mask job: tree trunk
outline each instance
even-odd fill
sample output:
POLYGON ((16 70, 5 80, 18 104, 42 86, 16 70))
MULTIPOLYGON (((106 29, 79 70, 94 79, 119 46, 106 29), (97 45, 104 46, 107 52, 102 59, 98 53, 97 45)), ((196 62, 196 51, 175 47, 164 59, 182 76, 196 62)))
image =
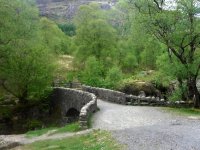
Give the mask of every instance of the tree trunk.
POLYGON ((182 99, 183 101, 187 101, 187 94, 185 90, 184 91, 183 81, 179 76, 177 79, 179 83, 179 88, 180 88, 182 93, 181 94, 182 99))
POLYGON ((196 83, 196 77, 191 77, 190 78, 189 77, 187 82, 188 86, 188 91, 189 93, 188 94, 189 98, 193 100, 194 104, 195 109, 196 108, 200 108, 200 94, 197 88, 196 83))

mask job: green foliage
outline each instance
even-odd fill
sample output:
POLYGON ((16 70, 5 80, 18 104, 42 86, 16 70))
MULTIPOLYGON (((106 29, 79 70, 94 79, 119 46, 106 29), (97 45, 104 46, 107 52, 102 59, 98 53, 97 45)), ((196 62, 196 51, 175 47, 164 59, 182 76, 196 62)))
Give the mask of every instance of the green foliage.
POLYGON ((103 16, 103 12, 100 9, 99 5, 95 4, 91 4, 87 6, 85 5, 80 7, 80 8, 75 18, 75 22, 77 29, 77 34, 75 40, 75 42, 78 46, 77 58, 78 58, 80 63, 84 63, 87 58, 91 56, 95 56, 98 61, 102 61, 107 67, 111 66, 116 60, 114 59, 116 54, 115 52, 116 50, 116 33, 114 29, 112 27, 106 20, 103 16))
POLYGON ((0 32, 0 60, 1 64, 0 69, 0 78, 4 89, 15 97, 19 98, 20 102, 25 103, 29 100, 38 100, 42 97, 46 95, 49 90, 52 83, 55 67, 55 51, 59 50, 60 42, 57 46, 52 42, 57 42, 58 36, 61 37, 64 33, 61 32, 56 25, 44 18, 40 20, 38 10, 33 2, 22 0, 23 1, 15 0, 17 1, 8 0, 10 1, 0 0, 0 16, 5 19, 1 21, 0 32))
POLYGON ((168 96, 168 100, 173 101, 180 101, 189 100, 187 99, 188 89, 187 85, 185 82, 177 85, 180 85, 174 89, 176 90, 173 91, 173 93, 166 95, 168 96))
POLYGON ((52 21, 51 21, 46 18, 41 18, 40 20, 41 26, 41 30, 42 38, 43 42, 47 45, 49 49, 58 54, 61 53, 65 54, 69 54, 70 52, 70 44, 71 42, 69 37, 64 34, 64 32, 58 28, 57 24, 52 21))
POLYGON ((129 41, 124 40, 120 40, 120 42, 118 44, 117 48, 119 49, 118 62, 121 67, 123 72, 128 73, 132 73, 138 66, 138 59, 139 59, 136 54, 132 41, 128 40, 129 41))
POLYGON ((107 71, 104 68, 101 62, 97 61, 98 60, 94 57, 89 57, 86 62, 85 67, 85 69, 81 72, 80 73, 79 78, 82 83, 92 86, 101 87, 114 88, 119 84, 123 77, 123 75, 121 69, 117 67, 113 67, 107 71))
POLYGON ((191 1, 179 0, 176 1, 177 6, 172 9, 163 9, 170 6, 163 6, 167 3, 164 1, 154 1, 152 0, 148 1, 140 0, 132 1, 139 11, 140 13, 138 16, 142 25, 146 31, 157 38, 160 42, 164 43, 166 47, 166 51, 170 57, 174 57, 179 64, 178 66, 184 67, 185 74, 183 74, 184 77, 179 76, 179 72, 177 75, 177 80, 181 83, 183 79, 187 79, 188 93, 188 98, 192 99, 195 95, 196 99, 194 102, 194 107, 200 108, 200 94, 197 89, 196 84, 197 78, 199 74, 200 68, 199 50, 200 44, 200 31, 199 33, 200 25, 200 21, 198 16, 199 14, 199 5, 197 5, 198 2, 194 0, 191 1))
POLYGON ((107 73, 105 80, 105 84, 107 85, 104 85, 108 88, 114 89, 115 88, 119 85, 123 78, 123 75, 121 69, 117 67, 114 67, 110 69, 109 70, 107 73))
POLYGON ((141 53, 141 64, 143 68, 148 69, 156 69, 156 65, 157 55, 158 57, 161 53, 161 47, 159 42, 158 42, 154 39, 148 39, 148 42, 147 40, 145 46, 144 44, 144 49, 141 53))
POLYGON ((67 77, 66 81, 68 82, 70 82, 74 81, 74 80, 76 76, 76 72, 72 71, 69 71, 67 74, 67 75, 66 79, 67 77))
POLYGON ((12 93, 15 96, 19 98, 32 99, 36 99, 45 94, 47 87, 51 84, 53 72, 52 71, 54 67, 55 66, 47 61, 49 60, 53 60, 46 49, 44 49, 37 47, 38 48, 30 49, 21 49, 17 50, 15 47, 15 51, 11 53, 7 59, 7 63, 1 66, 1 75, 5 81, 4 85, 8 91, 12 93))
POLYGON ((74 24, 72 23, 66 23, 62 24, 58 24, 58 26, 66 35, 71 36, 75 36, 76 34, 76 28, 74 24))
POLYGON ((55 127, 50 127, 48 128, 41 129, 39 130, 29 131, 26 133, 26 137, 31 138, 40 136, 47 133, 47 132, 51 131, 55 129, 55 127))
POLYGON ((177 89, 174 91, 173 91, 172 95, 171 95, 167 98, 171 101, 181 101, 182 100, 182 96, 183 92, 182 89, 179 88, 177 89))
POLYGON ((40 142, 37 142, 21 147, 22 150, 28 150, 26 149, 35 150, 41 149, 39 150, 49 149, 54 148, 52 149, 63 150, 84 150, 82 149, 89 150, 99 150, 103 149, 110 150, 118 150, 123 149, 121 145, 120 145, 111 137, 110 133, 109 133, 105 131, 94 131, 90 133, 89 134, 67 138, 60 140, 48 140, 40 142))
POLYGON ((57 129, 53 134, 60 133, 72 132, 76 132, 81 130, 80 125, 77 121, 76 123, 72 123, 65 126, 57 129))
POLYGON ((167 76, 169 76, 174 79, 178 78, 185 79, 186 79, 186 75, 187 75, 186 69, 179 61, 176 57, 171 57, 171 61, 167 53, 164 53, 158 57, 156 62, 157 68, 158 66, 159 72, 160 72, 166 75, 167 76))
POLYGON ((200 116, 200 110, 199 109, 189 108, 165 108, 163 109, 173 113, 180 115, 187 116, 191 116, 189 117, 193 116, 198 117, 200 116))
POLYGON ((116 29, 119 41, 120 40, 124 38, 127 38, 130 34, 131 28, 133 17, 132 9, 130 9, 129 5, 126 1, 122 0, 120 0, 113 9, 111 9, 106 13, 107 19, 112 26, 116 29))
POLYGON ((104 78, 103 80, 104 72, 103 65, 98 61, 97 60, 95 57, 89 57, 86 62, 85 65, 85 69, 81 72, 80 73, 79 77, 80 81, 81 81, 86 84, 92 86, 97 86, 102 87, 102 86, 104 83, 104 78))
POLYGON ((38 15, 38 11, 35 6, 31 3, 24 0, 14 0, 16 1, 10 0, 0 0, 0 17, 5 19, 0 21, 1 26, 0 27, 0 46, 1 50, 0 53, 0 57, 5 56, 6 52, 5 47, 7 47, 12 41, 12 44, 14 40, 21 40, 30 39, 36 34, 35 30, 38 30, 38 25, 37 25, 39 17, 38 15))
MULTIPOLYGON (((60 128, 56 127, 54 127, 44 128, 39 130, 29 131, 26 133, 26 137, 31 138, 35 137, 40 136, 49 132, 50 132, 51 136, 53 134, 62 133, 71 132, 75 132, 80 131, 80 127, 79 123, 73 123, 69 124, 65 126, 60 128)), ((33 122, 32 125, 33 127, 33 122)), ((35 122, 34 125, 35 127, 35 122)))
POLYGON ((127 54, 123 60, 122 63, 122 69, 126 72, 133 72, 135 68, 136 70, 137 66, 137 59, 134 54, 127 54))

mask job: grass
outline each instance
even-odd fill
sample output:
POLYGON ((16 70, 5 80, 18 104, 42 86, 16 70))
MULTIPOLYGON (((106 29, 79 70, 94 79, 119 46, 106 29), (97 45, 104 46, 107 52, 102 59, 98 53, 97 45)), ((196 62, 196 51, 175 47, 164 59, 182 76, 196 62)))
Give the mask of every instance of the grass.
POLYGON ((77 122, 78 123, 73 123, 65 126, 65 127, 58 128, 57 131, 56 130, 53 134, 59 133, 72 132, 76 132, 81 130, 79 123, 77 122))
POLYGON ((26 133, 26 137, 31 138, 35 137, 40 136, 47 133, 51 131, 54 131, 50 134, 52 135, 53 134, 59 133, 72 132, 76 132, 81 130, 78 122, 74 123, 72 123, 60 128, 56 127, 45 128, 43 129, 38 130, 30 131, 26 133))
POLYGON ((94 131, 88 134, 79 136, 75 136, 70 138, 61 139, 53 140, 49 140, 37 142, 27 145, 20 147, 20 150, 119 150, 123 149, 122 146, 123 145, 118 144, 111 136, 109 132, 103 131, 101 131, 97 130, 99 131, 94 131))
POLYGON ((92 114, 89 114, 88 120, 87 122, 88 124, 87 123, 88 128, 92 128, 92 114))
POLYGON ((175 113, 179 115, 190 116, 199 116, 200 118, 200 109, 188 108, 163 108, 166 110, 170 112, 175 113))

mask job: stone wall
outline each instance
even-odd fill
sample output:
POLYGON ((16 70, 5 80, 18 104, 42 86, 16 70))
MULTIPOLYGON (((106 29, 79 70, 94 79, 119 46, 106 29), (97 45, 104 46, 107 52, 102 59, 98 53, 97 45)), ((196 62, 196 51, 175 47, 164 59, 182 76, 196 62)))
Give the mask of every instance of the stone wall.
POLYGON ((98 98, 103 100, 111 102, 120 104, 124 104, 125 106, 126 102, 126 94, 118 91, 108 90, 110 89, 99 88, 87 86, 83 85, 82 87, 83 91, 87 91, 87 92, 95 94, 98 98))
POLYGON ((86 129, 84 128, 88 128, 88 122, 89 124, 88 120, 89 121, 90 114, 94 113, 97 109, 97 99, 95 95, 94 94, 90 94, 91 98, 92 98, 90 102, 89 102, 85 105, 83 106, 80 112, 79 119, 79 121, 81 128, 86 129))
POLYGON ((51 97, 52 99, 52 103, 51 114, 53 117, 51 118, 55 119, 55 117, 58 122, 59 120, 59 124, 64 124, 68 122, 68 117, 66 116, 69 110, 72 109, 76 110, 79 112, 79 116, 78 116, 80 123, 81 127, 86 128, 87 123, 90 112, 91 113, 95 112, 97 109, 97 100, 95 95, 94 94, 78 90, 65 88, 54 88, 54 89, 53 93, 51 97))
POLYGON ((112 90, 101 88, 92 87, 83 85, 82 87, 83 91, 87 91, 87 92, 95 94, 98 98, 103 100, 115 103, 127 105, 138 105, 143 106, 141 105, 152 106, 165 106, 169 104, 163 99, 158 98, 160 97, 146 97, 144 92, 141 94, 137 96, 133 95, 129 95, 122 92, 112 90))
POLYGON ((168 104, 168 102, 163 99, 161 99, 158 97, 151 96, 147 97, 143 95, 133 96, 135 95, 126 95, 126 103, 127 105, 142 106, 167 106, 168 104))

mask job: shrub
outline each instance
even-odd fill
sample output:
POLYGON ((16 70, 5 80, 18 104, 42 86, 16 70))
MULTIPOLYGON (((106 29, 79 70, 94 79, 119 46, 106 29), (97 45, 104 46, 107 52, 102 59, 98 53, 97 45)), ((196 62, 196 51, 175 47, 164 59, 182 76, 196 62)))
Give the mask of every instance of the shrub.
POLYGON ((67 23, 63 24, 58 24, 58 26, 65 34, 69 36, 73 36, 76 35, 76 28, 74 24, 70 23, 67 23))
POLYGON ((113 89, 117 87, 123 78, 123 75, 121 69, 117 67, 114 67, 110 69, 107 74, 105 81, 106 81, 105 84, 106 87, 109 88, 113 89))
POLYGON ((104 77, 104 72, 103 65, 98 61, 97 61, 95 57, 89 57, 86 62, 85 64, 85 68, 84 70, 80 72, 79 77, 80 81, 85 84, 92 86, 102 87, 103 86, 105 81, 104 80, 103 75, 104 77))
POLYGON ((170 95, 168 95, 168 99, 171 101, 183 101, 184 99, 183 98, 187 91, 187 90, 186 86, 181 87, 183 88, 180 87, 174 90, 174 92, 170 95))

